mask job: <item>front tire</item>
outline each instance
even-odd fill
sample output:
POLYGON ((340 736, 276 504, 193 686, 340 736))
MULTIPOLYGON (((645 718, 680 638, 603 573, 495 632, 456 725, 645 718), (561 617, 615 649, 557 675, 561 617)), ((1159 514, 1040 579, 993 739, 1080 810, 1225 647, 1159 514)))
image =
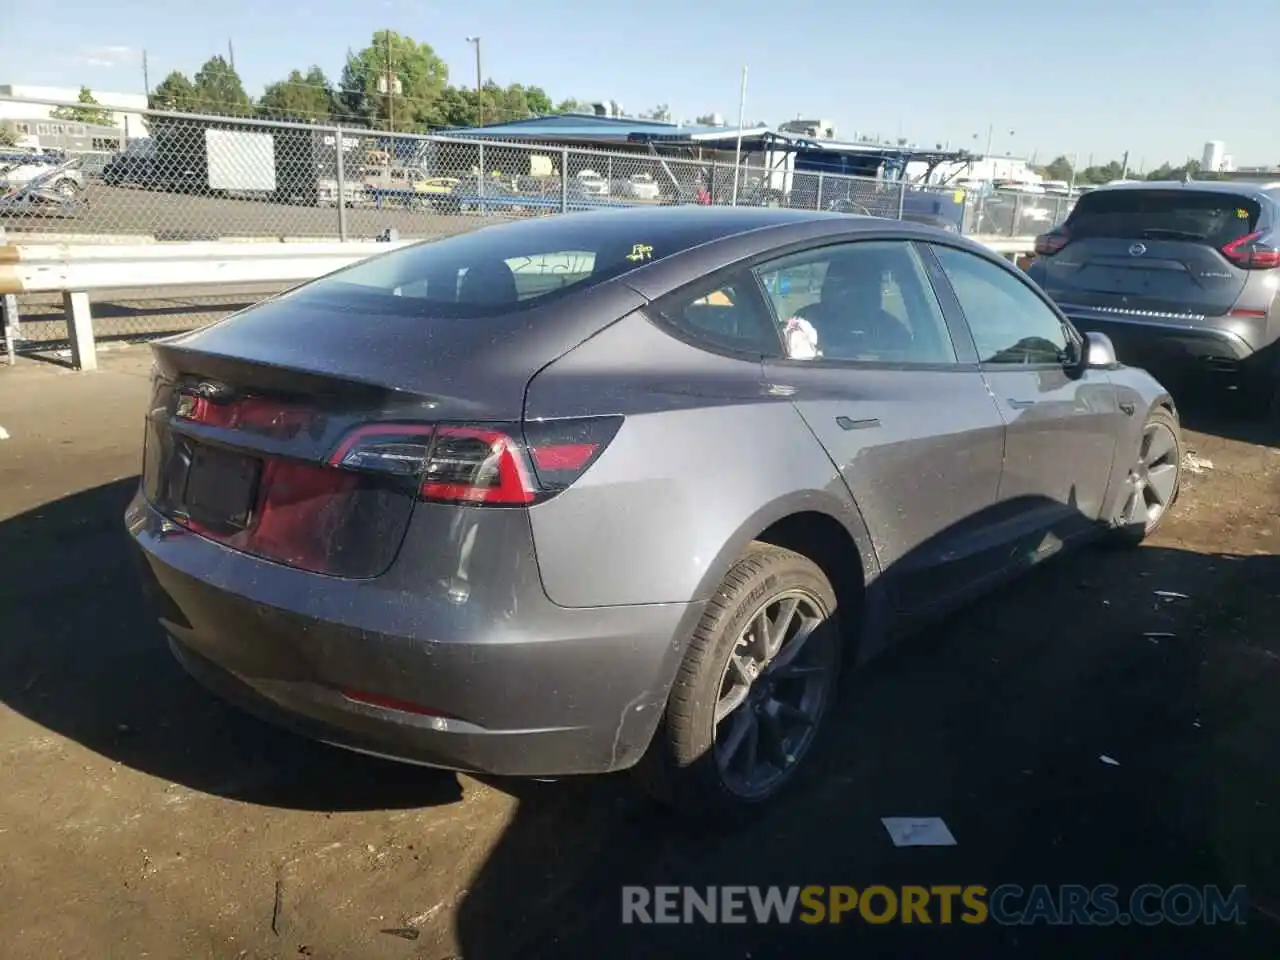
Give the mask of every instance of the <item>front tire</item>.
POLYGON ((1176 500, 1181 488, 1181 474, 1184 446, 1180 423, 1174 414, 1166 407, 1157 407, 1151 411, 1144 426, 1134 461, 1128 473, 1113 532, 1113 542, 1123 546, 1137 546, 1154 534, 1163 522, 1176 500))
POLYGON ((842 643, 834 589, 820 568, 805 556, 774 546, 755 542, 729 571, 693 635, 653 741, 636 771, 651 796, 685 815, 739 818, 759 809, 789 785, 814 744, 836 693, 842 643))

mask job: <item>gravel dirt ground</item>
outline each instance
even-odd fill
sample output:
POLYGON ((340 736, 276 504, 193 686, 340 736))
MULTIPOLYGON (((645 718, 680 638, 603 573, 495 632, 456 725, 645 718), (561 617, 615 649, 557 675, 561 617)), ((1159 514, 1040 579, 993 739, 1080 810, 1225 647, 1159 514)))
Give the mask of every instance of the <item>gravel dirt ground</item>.
POLYGON ((173 663, 139 597, 120 515, 135 483, 149 359, 145 346, 103 352, 100 372, 80 375, 28 359, 0 376, 0 608, 0 954, 8 958, 100 957, 265 958, 731 957, 866 956, 1126 956, 1280 956, 1280 522, 1280 439, 1185 403, 1189 448, 1213 465, 1188 474, 1181 501, 1155 541, 1132 553, 1087 549, 1059 560, 895 650, 850 680, 832 730, 805 783, 772 815, 739 834, 676 827, 636 794, 625 777, 550 784, 493 782, 385 763, 305 742, 243 716, 206 695, 173 663), (621 884, 1114 884, 1125 892, 1143 883, 1248 886, 1250 903, 1244 925, 1067 927, 978 925, 670 926, 621 926, 621 884), (942 848, 894 848, 879 821, 882 816, 942 816, 958 842, 942 848))

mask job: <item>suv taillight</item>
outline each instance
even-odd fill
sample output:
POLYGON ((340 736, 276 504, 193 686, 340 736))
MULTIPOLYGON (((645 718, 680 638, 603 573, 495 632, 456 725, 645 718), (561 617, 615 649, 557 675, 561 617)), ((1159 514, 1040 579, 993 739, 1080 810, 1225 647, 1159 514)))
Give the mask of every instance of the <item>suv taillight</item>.
POLYGON ((328 461, 333 467, 416 479, 420 500, 498 506, 532 505, 568 487, 595 461, 615 435, 623 420, 619 416, 530 421, 523 424, 446 424, 434 425, 376 424, 359 427, 346 437, 328 461))
POLYGON ((1035 255, 1040 256, 1051 256, 1061 251, 1069 242, 1070 238, 1065 228, 1059 228, 1036 237, 1034 247, 1035 255))
POLYGON ((1280 267, 1280 249, 1271 233, 1267 231, 1257 231, 1230 243, 1221 248, 1221 253, 1235 265, 1244 269, 1274 269, 1280 267))

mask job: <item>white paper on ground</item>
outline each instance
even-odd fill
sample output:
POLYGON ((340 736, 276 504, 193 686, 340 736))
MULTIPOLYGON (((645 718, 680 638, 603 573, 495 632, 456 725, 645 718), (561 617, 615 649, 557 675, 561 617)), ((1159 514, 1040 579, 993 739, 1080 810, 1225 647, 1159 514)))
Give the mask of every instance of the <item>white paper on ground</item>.
POLYGON ((1107 765, 1114 766, 1120 766, 1119 762, 1110 756, 1104 754, 1099 756, 1100 761, 1107 765))
POLYGON ((953 846, 958 844, 956 840, 943 820, 937 817, 883 817, 882 821, 895 846, 953 846))
POLYGON ((10 438, 9 433, 2 427, 0 427, 0 440, 5 440, 10 438))

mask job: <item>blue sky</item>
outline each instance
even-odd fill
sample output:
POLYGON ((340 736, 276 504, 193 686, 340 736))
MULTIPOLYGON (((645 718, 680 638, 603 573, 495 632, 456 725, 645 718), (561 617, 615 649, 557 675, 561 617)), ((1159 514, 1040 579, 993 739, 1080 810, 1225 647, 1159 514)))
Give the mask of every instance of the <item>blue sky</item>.
POLYGON ((347 47, 365 47, 373 30, 389 27, 430 43, 449 66, 452 81, 471 85, 475 68, 466 36, 480 34, 486 79, 539 84, 555 98, 614 99, 633 111, 668 102, 680 119, 715 110, 736 121, 741 67, 748 64, 747 118, 777 122, 799 115, 834 119, 842 136, 862 132, 984 149, 989 125, 995 128, 994 150, 1047 160, 1062 152, 1102 162, 1129 150, 1133 165, 1199 156, 1204 140, 1221 139, 1239 163, 1280 163, 1280 75, 1273 56, 1280 29, 1280 4, 1253 4, 1244 15, 1220 0, 1168 0, 1157 7, 1088 0, 1062 5, 943 0, 872 4, 770 0, 649 0, 645 4, 502 0, 443 3, 424 0, 167 0, 17 0, 0 6, 0 83, 64 85, 142 92, 141 49, 148 51, 152 84, 174 67, 191 73, 234 40, 236 64, 251 94, 295 67, 318 63, 336 80, 347 47))

